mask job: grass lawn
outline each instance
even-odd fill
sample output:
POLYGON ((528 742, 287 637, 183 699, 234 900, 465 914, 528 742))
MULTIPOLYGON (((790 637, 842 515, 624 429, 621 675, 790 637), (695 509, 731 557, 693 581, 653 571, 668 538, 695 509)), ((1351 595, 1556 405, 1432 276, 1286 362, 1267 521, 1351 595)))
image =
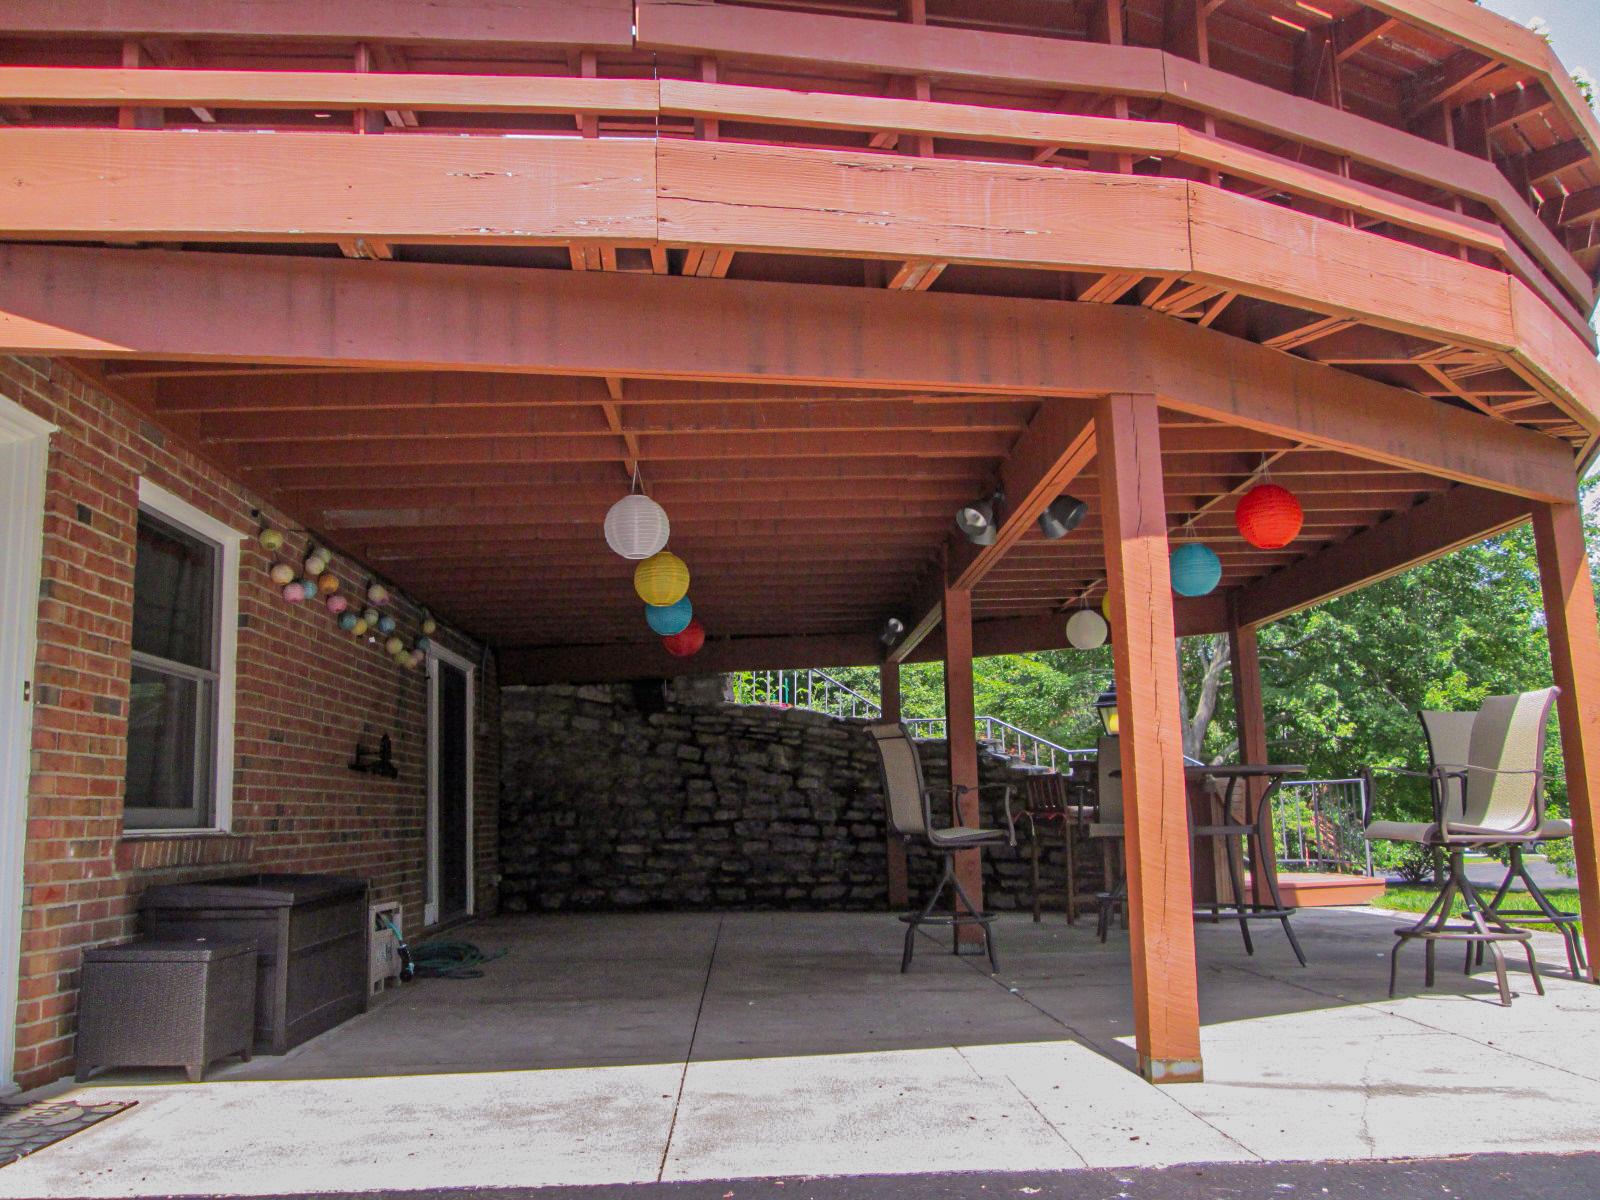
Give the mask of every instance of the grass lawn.
MULTIPOLYGON (((1390 910, 1421 913, 1427 910, 1437 896, 1437 888, 1421 885, 1391 884, 1383 895, 1370 902, 1371 907, 1390 910)), ((1577 912, 1579 905, 1578 891, 1574 888, 1545 889, 1545 896, 1559 912, 1577 912)), ((1507 906, 1516 908, 1533 907, 1531 899, 1524 894, 1512 893, 1507 899, 1507 906)), ((1464 910, 1462 899, 1458 896, 1453 899, 1452 912, 1460 915, 1464 910)), ((1481 889, 1486 901, 1492 898, 1492 889, 1481 889)), ((1553 930, 1550 925, 1534 925, 1529 928, 1553 930)))

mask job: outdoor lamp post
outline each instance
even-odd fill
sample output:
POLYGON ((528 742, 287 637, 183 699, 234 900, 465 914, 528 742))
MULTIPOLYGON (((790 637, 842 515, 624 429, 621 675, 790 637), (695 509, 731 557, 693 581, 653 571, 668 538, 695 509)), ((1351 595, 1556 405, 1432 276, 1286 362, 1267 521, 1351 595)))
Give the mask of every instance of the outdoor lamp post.
POLYGON ((1094 706, 1100 718, 1106 735, 1115 736, 1119 733, 1119 718, 1117 708, 1117 695, 1114 682, 1111 687, 1097 696, 1094 702, 1094 706))

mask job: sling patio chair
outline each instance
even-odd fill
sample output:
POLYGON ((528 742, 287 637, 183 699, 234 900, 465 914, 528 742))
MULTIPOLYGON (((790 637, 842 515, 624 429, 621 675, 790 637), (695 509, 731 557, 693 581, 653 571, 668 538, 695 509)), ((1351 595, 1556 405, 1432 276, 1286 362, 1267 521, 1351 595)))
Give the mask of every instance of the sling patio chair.
POLYGON ((1544 822, 1543 763, 1548 716, 1559 689, 1550 688, 1522 694, 1487 698, 1468 726, 1460 714, 1441 714, 1443 719, 1425 723, 1437 758, 1464 757, 1463 763, 1439 762, 1427 773, 1387 768, 1384 773, 1429 779, 1432 822, 1376 821, 1371 817, 1373 769, 1366 769, 1368 805, 1364 829, 1368 839, 1415 843, 1444 851, 1448 861, 1447 879, 1436 900, 1415 924, 1397 929, 1391 960, 1389 995, 1395 994, 1399 950, 1411 939, 1425 940, 1425 986, 1433 986, 1436 941, 1455 940, 1467 943, 1465 970, 1471 972, 1477 947, 1486 947, 1493 957, 1501 1003, 1509 1006, 1511 999, 1501 942, 1522 944, 1534 986, 1541 996, 1544 991, 1533 955, 1531 932, 1503 921, 1467 876, 1463 859, 1467 851, 1538 842, 1544 822), (1462 920, 1452 921, 1452 904, 1459 895, 1465 908, 1462 920))
POLYGON ((910 969, 918 927, 924 924, 952 926, 953 953, 960 953, 960 927, 981 925, 991 971, 999 971, 991 924, 994 914, 977 909, 954 872, 956 853, 1001 845, 1016 846, 1015 823, 1012 810, 1012 784, 955 785, 947 789, 930 789, 925 784, 917 748, 904 724, 897 722, 882 722, 865 726, 877 749, 890 831, 907 844, 919 844, 941 858, 939 884, 920 911, 905 913, 899 919, 907 924, 900 972, 910 969), (952 827, 935 828, 932 815, 932 799, 937 794, 954 805, 970 793, 1001 792, 1007 829, 952 827), (934 914, 947 888, 953 888, 952 907, 948 916, 934 914))
MULTIPOLYGON (((1587 963, 1580 931, 1580 914, 1557 910, 1527 870, 1524 860, 1525 842, 1517 841, 1506 844, 1508 861, 1506 874, 1487 907, 1502 921, 1510 925, 1550 924, 1563 936, 1571 975, 1580 979, 1587 963), (1512 886, 1520 880, 1524 892, 1535 908, 1506 908, 1512 886)), ((1465 813, 1460 776, 1450 772, 1460 772, 1467 762, 1476 712, 1422 711, 1419 715, 1426 734, 1432 768, 1444 771, 1446 794, 1446 812, 1465 813)), ((1541 816, 1538 843, 1572 837, 1571 821, 1543 815, 1540 789, 1541 816)), ((1482 964, 1482 944, 1476 948, 1475 961, 1482 964)))

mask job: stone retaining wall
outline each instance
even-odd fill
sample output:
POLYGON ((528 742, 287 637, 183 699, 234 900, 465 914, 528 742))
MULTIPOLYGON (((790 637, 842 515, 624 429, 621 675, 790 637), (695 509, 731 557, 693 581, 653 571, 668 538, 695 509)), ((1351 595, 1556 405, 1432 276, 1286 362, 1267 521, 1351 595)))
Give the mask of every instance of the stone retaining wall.
MULTIPOLYGON (((860 725, 802 710, 736 706, 722 702, 719 679, 677 680, 663 691, 622 685, 507 688, 502 691, 501 907, 513 911, 727 908, 882 909, 888 905, 883 801, 875 752, 860 725)), ((1031 904, 1025 837, 1018 849, 986 854, 987 904, 1004 910, 1031 904)), ((1052 842, 1041 870, 1052 908, 1058 908, 1065 881, 1064 852, 1052 842)), ((948 781, 946 745, 922 744, 923 765, 930 786, 948 781)), ((912 852, 912 898, 931 889, 936 864, 929 855, 912 852)), ((1098 879, 1100 854, 1087 845, 1078 854, 1090 885, 1098 879)), ((983 781, 1026 780, 1000 763, 984 762, 983 781)))

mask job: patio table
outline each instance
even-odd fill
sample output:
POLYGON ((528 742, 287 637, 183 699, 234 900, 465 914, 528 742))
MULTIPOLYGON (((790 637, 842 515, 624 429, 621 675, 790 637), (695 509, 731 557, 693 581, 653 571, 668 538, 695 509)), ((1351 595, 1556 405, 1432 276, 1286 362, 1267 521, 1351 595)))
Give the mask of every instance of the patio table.
POLYGON ((1289 922, 1294 910, 1284 903, 1276 878, 1271 823, 1271 799, 1287 776, 1306 773, 1306 766, 1298 764, 1247 763, 1187 766, 1184 770, 1190 798, 1190 839, 1221 839, 1231 895, 1221 895, 1213 859, 1207 861, 1210 869, 1202 873, 1200 855, 1194 854, 1197 914, 1204 908, 1215 921, 1223 907, 1229 907, 1238 923, 1247 952, 1254 954, 1248 922, 1254 919, 1279 920, 1301 965, 1307 962, 1289 922), (1252 887, 1245 886, 1243 860, 1248 852, 1252 887), (1210 784, 1223 781, 1227 784, 1220 794, 1210 784), (1208 879, 1210 884, 1209 896, 1201 885, 1208 879), (1266 787, 1250 786, 1257 780, 1265 781, 1266 787))

